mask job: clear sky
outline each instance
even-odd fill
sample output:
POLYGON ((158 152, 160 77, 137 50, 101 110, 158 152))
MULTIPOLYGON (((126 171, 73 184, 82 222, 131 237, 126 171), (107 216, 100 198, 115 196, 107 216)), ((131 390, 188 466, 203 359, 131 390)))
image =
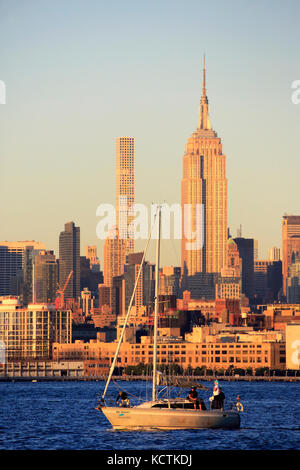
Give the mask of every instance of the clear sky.
MULTIPOLYGON (((241 223, 243 236, 258 238, 260 258, 266 257, 267 249, 273 245, 281 246, 281 219, 284 212, 300 214, 299 180, 300 170, 300 105, 291 104, 292 82, 300 78, 300 2, 296 0, 211 0, 109 1, 95 0, 0 0, 0 79, 6 83, 6 105, 0 105, 1 202, 0 207, 0 240, 39 240, 58 253, 58 236, 65 222, 72 220, 81 227, 81 252, 86 244, 97 244, 101 260, 103 243, 96 238, 96 209, 99 203, 115 203, 115 137, 120 136, 134 136, 136 140, 136 202, 149 204, 153 201, 180 202, 180 184, 182 173, 182 157, 187 139, 197 127, 199 102, 201 93, 202 57, 206 53, 207 87, 212 125, 222 139, 224 152, 227 157, 227 175, 229 183, 229 224, 233 237, 241 223)), ((180 264, 180 251, 178 242, 163 242, 162 264, 180 264)))

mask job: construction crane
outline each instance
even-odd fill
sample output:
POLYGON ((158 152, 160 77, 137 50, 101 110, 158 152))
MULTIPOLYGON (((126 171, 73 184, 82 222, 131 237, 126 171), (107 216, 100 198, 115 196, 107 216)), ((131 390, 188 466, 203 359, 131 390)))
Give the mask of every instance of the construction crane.
POLYGON ((73 274, 73 270, 71 270, 69 274, 63 287, 62 289, 58 284, 58 289, 57 291, 58 297, 57 297, 55 302, 56 308, 64 308, 64 294, 71 277, 73 274))

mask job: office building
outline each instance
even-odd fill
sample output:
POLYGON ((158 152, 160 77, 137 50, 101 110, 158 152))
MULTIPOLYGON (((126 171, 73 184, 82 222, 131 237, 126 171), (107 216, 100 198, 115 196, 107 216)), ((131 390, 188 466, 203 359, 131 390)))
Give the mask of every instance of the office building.
POLYGON ((109 232, 105 241, 104 246, 104 283, 106 286, 113 287, 113 279, 115 276, 119 276, 123 274, 124 270, 125 258, 125 240, 120 237, 118 228, 112 228, 109 232))
POLYGON ((43 243, 34 241, 16 241, 18 242, 0 241, 0 295, 4 296, 7 295, 21 295, 24 281, 24 269, 28 262, 28 256, 26 257, 26 250, 29 254, 32 250, 45 250, 45 246, 43 243))
POLYGON ((254 292, 254 239, 239 237, 234 239, 239 251, 239 255, 242 261, 242 291, 248 299, 252 299, 254 292))
POLYGON ((300 257, 300 216, 288 215, 284 215, 282 223, 282 263, 283 285, 283 292, 286 296, 286 284, 287 278, 289 274, 289 269, 291 264, 295 262, 296 258, 300 257))
POLYGON ((65 230, 60 233, 59 240, 59 283, 62 289, 70 273, 73 272, 67 286, 64 295, 65 299, 70 298, 77 299, 80 295, 80 228, 75 226, 74 222, 69 222, 65 224, 65 230))
POLYGON ((274 247, 270 248, 269 247, 268 254, 268 260, 273 261, 280 261, 281 259, 281 257, 280 248, 274 247))
POLYGON ((33 267, 33 278, 32 301, 34 303, 54 303, 56 298, 57 288, 58 268, 56 258, 53 251, 49 251, 43 250, 38 253, 34 258, 33 267))
POLYGON ((200 115, 197 129, 188 140, 183 158, 183 175, 181 185, 182 227, 181 262, 182 273, 187 273, 190 277, 196 273, 220 273, 225 263, 227 236, 227 193, 226 158, 223 153, 221 140, 211 126, 210 122, 206 92, 206 74, 204 62, 203 73, 203 82, 202 95, 200 103, 200 115))

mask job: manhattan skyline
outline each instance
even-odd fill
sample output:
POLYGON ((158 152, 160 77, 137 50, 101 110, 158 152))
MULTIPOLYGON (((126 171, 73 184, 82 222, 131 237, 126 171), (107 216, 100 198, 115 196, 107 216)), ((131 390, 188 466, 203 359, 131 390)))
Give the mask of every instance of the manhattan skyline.
MULTIPOLYGON (((72 219, 81 230, 81 253, 86 245, 96 245, 103 266, 103 241, 98 240, 96 234, 96 209, 100 203, 115 203, 115 137, 129 135, 135 138, 135 201, 149 205, 153 202, 179 203, 183 153, 186 141, 197 124, 201 92, 202 56, 206 54, 207 88, 210 104, 212 126, 222 138, 223 151, 226 156, 228 185, 228 223, 233 237, 241 223, 244 236, 256 238, 259 243, 259 258, 266 258, 268 248, 281 245, 281 224, 284 213, 298 214, 299 134, 300 105, 291 103, 292 81, 300 79, 298 54, 299 32, 297 22, 299 4, 295 1, 281 2, 215 2, 211 5, 201 2, 152 2, 150 6, 132 2, 125 6, 118 1, 119 15, 113 16, 113 7, 102 2, 89 1, 85 4, 53 1, 48 9, 34 1, 26 2, 26 6, 13 1, 1 4, 1 54, 3 58, 0 78, 6 82, 8 102, 0 107, 2 185, 0 190, 1 200, 2 240, 38 240, 58 254, 58 238, 63 224, 72 219)), ((162 264, 180 265, 180 243, 174 242, 175 247, 162 252, 162 264)), ((138 241, 136 250, 142 249, 145 241, 138 241)))

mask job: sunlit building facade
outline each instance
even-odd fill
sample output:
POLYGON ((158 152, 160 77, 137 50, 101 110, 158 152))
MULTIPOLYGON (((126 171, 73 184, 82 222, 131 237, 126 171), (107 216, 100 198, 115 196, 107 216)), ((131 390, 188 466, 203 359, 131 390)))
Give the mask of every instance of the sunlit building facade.
POLYGON ((288 215, 284 215, 282 223, 282 263, 283 285, 283 291, 286 296, 286 283, 289 273, 289 269, 292 263, 300 259, 300 216, 288 215))
POLYGON ((24 307, 17 298, 7 297, 0 297, 0 340, 5 344, 5 357, 6 361, 30 360, 42 360, 51 359, 52 353, 52 345, 54 342, 63 343, 71 343, 72 337, 72 327, 71 312, 63 309, 57 310, 53 305, 45 304, 29 304, 28 307, 24 307))
POLYGON ((188 140, 183 158, 183 175, 181 185, 182 228, 181 262, 182 272, 192 276, 196 273, 220 273, 225 263, 227 235, 227 193, 226 158, 223 153, 221 140, 211 127, 208 109, 208 100, 206 94, 206 87, 205 64, 204 62, 202 95, 200 103, 200 117, 197 129, 188 140))
POLYGON ((131 208, 135 201, 135 139, 132 137, 118 137, 116 140, 116 222, 120 235, 125 241, 125 254, 127 255, 134 252, 134 232, 130 225, 133 219, 134 214, 131 213, 131 208))

